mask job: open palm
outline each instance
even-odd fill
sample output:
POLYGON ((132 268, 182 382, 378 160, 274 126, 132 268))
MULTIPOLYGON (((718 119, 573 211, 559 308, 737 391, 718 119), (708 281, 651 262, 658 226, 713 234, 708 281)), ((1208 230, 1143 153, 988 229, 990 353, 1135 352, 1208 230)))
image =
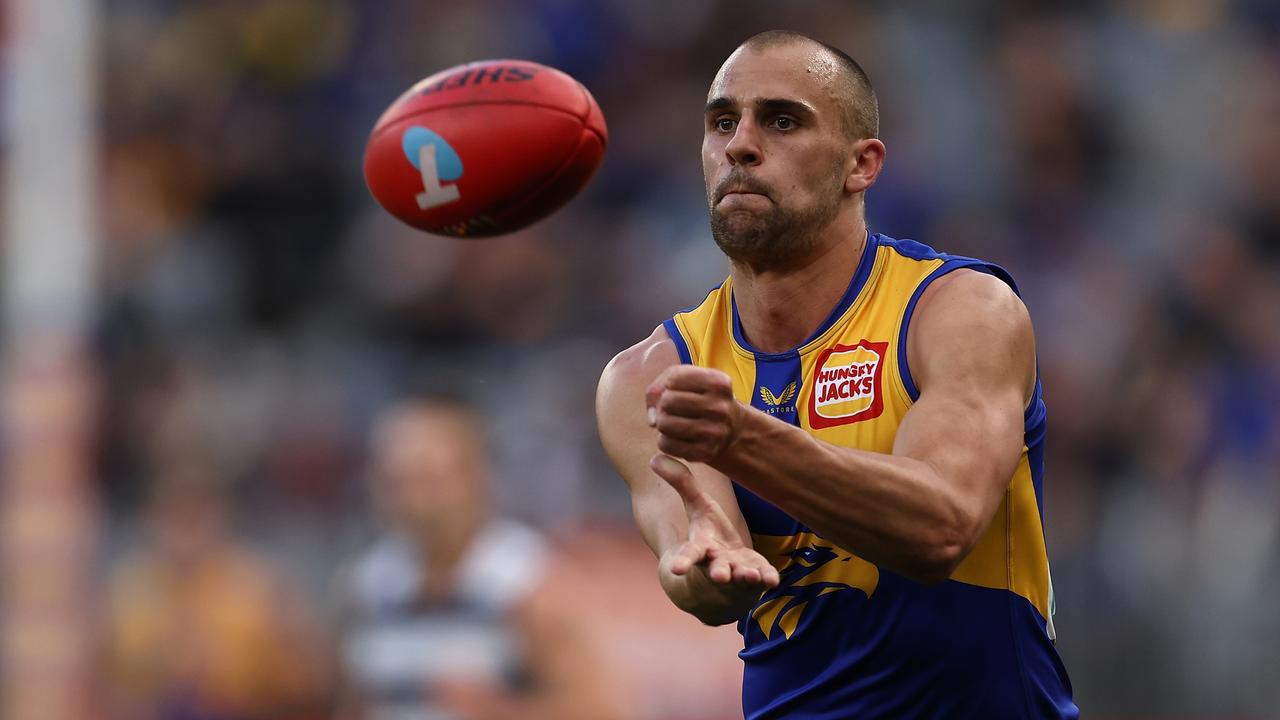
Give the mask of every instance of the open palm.
POLYGON ((708 579, 717 584, 735 583, 758 586, 762 589, 774 587, 779 583, 778 572, 766 559, 747 544, 719 504, 708 494, 698 489, 693 481, 692 473, 684 463, 665 455, 655 455, 650 467, 676 490, 684 503, 688 519, 688 540, 664 554, 662 561, 663 568, 676 576, 684 576, 694 570, 704 572, 708 579))

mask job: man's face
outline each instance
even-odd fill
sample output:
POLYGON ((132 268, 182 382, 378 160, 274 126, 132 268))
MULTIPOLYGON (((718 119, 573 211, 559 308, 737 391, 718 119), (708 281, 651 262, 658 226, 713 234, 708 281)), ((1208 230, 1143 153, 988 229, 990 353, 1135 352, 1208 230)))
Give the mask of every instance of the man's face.
POLYGON ((473 517, 485 504, 485 474, 482 441, 468 416, 450 408, 416 406, 399 410, 381 424, 375 440, 374 455, 375 488, 381 511, 404 531, 415 535, 428 525, 442 526, 473 517))
POLYGON ((803 42, 758 49, 739 48, 725 63, 710 87, 704 121, 703 164, 713 237, 729 258, 761 268, 775 268, 804 258, 816 245, 818 231, 834 219, 846 197, 844 184, 853 146, 846 134, 841 109, 833 94, 836 65, 822 49, 803 42))

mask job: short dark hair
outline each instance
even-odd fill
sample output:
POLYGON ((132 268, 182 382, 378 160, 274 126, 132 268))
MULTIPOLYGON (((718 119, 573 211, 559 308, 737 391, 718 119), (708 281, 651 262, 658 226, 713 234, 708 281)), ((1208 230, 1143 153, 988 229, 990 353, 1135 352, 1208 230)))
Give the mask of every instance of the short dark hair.
POLYGON ((756 34, 742 43, 739 47, 757 50, 775 46, 803 42, 815 44, 822 48, 834 58, 838 69, 840 87, 836 98, 842 104, 846 131, 856 139, 879 137, 879 113, 878 102, 874 89, 866 72, 852 57, 838 48, 798 32, 786 30, 771 30, 756 34))

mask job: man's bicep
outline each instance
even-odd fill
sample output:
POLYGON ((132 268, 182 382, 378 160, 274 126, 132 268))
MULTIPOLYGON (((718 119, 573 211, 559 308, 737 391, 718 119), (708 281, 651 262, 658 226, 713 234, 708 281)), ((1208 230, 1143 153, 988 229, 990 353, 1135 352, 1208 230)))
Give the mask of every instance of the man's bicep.
POLYGON ((647 423, 644 393, 648 385, 666 368, 679 363, 674 346, 660 327, 652 336, 616 356, 603 371, 596 397, 597 422, 602 444, 608 456, 634 494, 647 495, 666 485, 649 468, 649 460, 657 451, 657 432, 647 423))
POLYGON ((925 293, 908 336, 908 356, 921 395, 902 422, 895 443, 894 453, 923 461, 980 505, 976 511, 986 514, 993 512, 1019 460, 1023 443, 1023 412, 1035 380, 1034 339, 1025 307, 1009 287, 995 277, 968 271, 959 271, 925 293))
MULTIPOLYGON (((621 353, 604 369, 597 394, 596 409, 599 432, 605 451, 631 491, 634 515, 644 537, 656 554, 660 554, 674 542, 682 542, 687 534, 687 518, 683 504, 676 492, 650 469, 650 460, 657 452, 658 432, 647 423, 644 395, 646 388, 665 369, 680 362, 675 345, 660 325, 649 338, 621 353)), ((693 464, 690 468, 700 489, 710 494, 722 507, 749 544, 749 537, 729 481, 725 476, 703 465, 693 464)))

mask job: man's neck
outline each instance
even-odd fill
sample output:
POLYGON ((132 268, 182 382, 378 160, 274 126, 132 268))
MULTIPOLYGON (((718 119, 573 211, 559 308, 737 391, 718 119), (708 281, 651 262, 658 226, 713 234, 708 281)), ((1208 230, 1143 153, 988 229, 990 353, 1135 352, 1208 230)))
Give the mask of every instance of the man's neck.
POLYGON ((781 271, 757 270, 738 262, 732 262, 733 292, 744 337, 757 350, 767 353, 785 352, 796 348, 813 334, 836 306, 852 279, 866 246, 867 234, 865 222, 861 222, 829 243, 820 244, 813 256, 794 268, 781 271))
POLYGON ((423 595, 432 600, 449 596, 454 590, 460 565, 479 533, 485 519, 479 515, 466 515, 453 519, 452 523, 438 522, 432 527, 416 534, 414 538, 417 550, 428 569, 423 589, 423 595))

